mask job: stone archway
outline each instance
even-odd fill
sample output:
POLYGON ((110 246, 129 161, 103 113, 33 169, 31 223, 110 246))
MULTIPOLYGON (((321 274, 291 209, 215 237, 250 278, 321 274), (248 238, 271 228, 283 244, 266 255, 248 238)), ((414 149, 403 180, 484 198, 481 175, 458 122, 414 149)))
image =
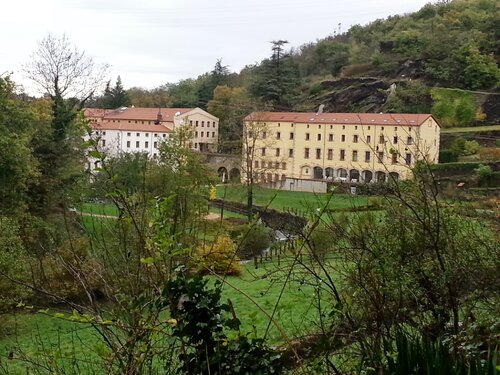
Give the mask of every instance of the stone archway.
POLYGON ((370 183, 373 179, 373 174, 372 172, 368 170, 365 170, 362 172, 363 180, 366 183, 370 183))
POLYGON ((220 167, 218 170, 218 175, 222 182, 227 182, 229 177, 229 175, 227 169, 224 167, 220 167))
POLYGON ((349 173, 349 178, 351 182, 359 182, 360 180, 360 174, 358 170, 354 169, 351 169, 349 173))
POLYGON ((376 174, 376 182, 385 182, 386 180, 386 173, 381 171, 377 171, 376 174))
POLYGON ((316 179, 322 179, 324 178, 323 173, 323 168, 317 166, 313 168, 313 178, 316 179))
POLYGON ((232 182, 240 182, 241 178, 241 173, 239 169, 237 168, 232 168, 229 172, 229 180, 232 182))
POLYGON ((306 176, 307 178, 310 174, 310 166, 306 165, 305 165, 301 167, 301 177, 306 176))
POLYGON ((333 179, 334 175, 334 169, 330 167, 326 167, 328 168, 325 168, 325 177, 328 179, 333 179))
POLYGON ((395 180, 395 181, 399 180, 399 174, 396 172, 390 172, 389 175, 391 179, 391 180, 395 180))

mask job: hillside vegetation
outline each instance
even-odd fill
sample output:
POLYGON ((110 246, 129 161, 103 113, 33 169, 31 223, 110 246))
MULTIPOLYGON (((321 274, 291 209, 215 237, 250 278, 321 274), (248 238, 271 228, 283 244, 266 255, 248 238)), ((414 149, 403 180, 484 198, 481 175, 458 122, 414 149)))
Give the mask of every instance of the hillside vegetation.
POLYGON ((500 100, 499 96, 500 16, 498 0, 454 0, 428 4, 415 13, 392 16, 374 21, 365 26, 354 25, 346 33, 330 35, 314 42, 290 49, 287 40, 271 41, 269 57, 256 64, 247 66, 240 73, 231 73, 221 60, 217 61, 213 70, 194 79, 190 78, 174 84, 168 83, 152 90, 133 88, 127 91, 131 103, 136 106, 202 107, 221 118, 221 135, 228 141, 237 139, 239 133, 237 125, 243 114, 256 107, 264 107, 272 110, 315 111, 319 104, 325 104, 325 111, 408 112, 433 112, 444 126, 465 126, 500 122, 500 100))

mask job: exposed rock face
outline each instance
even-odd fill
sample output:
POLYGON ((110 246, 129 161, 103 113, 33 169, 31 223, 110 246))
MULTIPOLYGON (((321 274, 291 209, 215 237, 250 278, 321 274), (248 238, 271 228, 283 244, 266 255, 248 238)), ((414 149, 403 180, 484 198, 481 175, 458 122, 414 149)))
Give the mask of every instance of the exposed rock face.
POLYGON ((486 116, 486 122, 494 124, 500 124, 500 94, 487 94, 486 93, 487 97, 482 106, 483 111, 486 116))
POLYGON ((373 78, 345 78, 335 81, 323 81, 321 84, 323 89, 332 91, 314 100, 320 103, 325 103, 325 112, 380 112, 382 107, 386 101, 389 94, 389 90, 391 83, 386 81, 380 80, 373 78))
MULTIPOLYGON (((315 111, 320 104, 325 104, 324 112, 369 112, 374 113, 386 111, 386 102, 391 95, 395 95, 395 87, 399 87, 410 83, 411 79, 407 77, 418 75, 419 61, 410 64, 402 66, 399 76, 395 79, 363 78, 346 77, 335 80, 330 80, 321 82, 322 94, 316 96, 310 97, 302 107, 295 110, 310 111, 315 111)), ((473 92, 478 107, 477 110, 483 112, 486 116, 482 124, 500 124, 500 93, 473 92)), ((429 112, 432 105, 431 99, 429 95, 429 112)))

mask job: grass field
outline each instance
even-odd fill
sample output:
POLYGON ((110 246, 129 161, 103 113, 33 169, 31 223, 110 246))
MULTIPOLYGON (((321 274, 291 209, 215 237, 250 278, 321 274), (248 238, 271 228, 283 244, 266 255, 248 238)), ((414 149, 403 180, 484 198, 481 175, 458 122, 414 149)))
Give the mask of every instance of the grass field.
POLYGON ((472 132, 474 133, 493 131, 500 131, 500 124, 496 125, 483 126, 471 127, 463 127, 443 128, 441 129, 441 133, 468 133, 472 132))
MULTIPOLYGON (((329 202, 330 194, 322 193, 297 192, 291 191, 268 189, 254 186, 254 204, 261 206, 267 206, 276 210, 285 211, 289 209, 306 210, 310 210, 323 207, 328 203, 328 208, 332 209, 339 208, 352 208, 366 206, 368 203, 368 197, 344 194, 334 194, 329 202)), ((217 187, 217 197, 229 201, 245 203, 247 198, 246 187, 242 185, 221 185, 217 187)))
MULTIPOLYGON (((267 314, 272 315, 276 303, 283 288, 284 292, 274 314, 276 321, 289 338, 302 334, 314 324, 317 314, 314 308, 314 292, 312 288, 293 281, 284 286, 283 273, 275 262, 268 261, 256 269, 253 264, 245 265, 244 273, 239 277, 228 277, 227 281, 231 286, 224 284, 223 291, 223 303, 229 298, 233 303, 236 313, 241 321, 243 332, 254 332, 260 336, 264 335, 268 326, 269 319, 255 304, 259 305, 267 314), (236 290, 244 291, 247 296, 236 290)), ((72 366, 74 363, 65 363, 63 358, 75 356, 79 359, 80 374, 90 373, 85 368, 85 364, 99 361, 96 351, 100 342, 94 330, 86 324, 70 322, 40 314, 21 312, 0 316, 9 330, 0 334, 0 374, 22 374, 31 373, 26 370, 26 363, 19 360, 5 361, 11 352, 17 353, 19 349, 30 356, 38 357, 43 352, 49 352, 59 360, 63 366, 72 366)), ((277 344, 285 341, 276 325, 271 325, 268 334, 271 343, 277 344)), ((281 266, 284 270, 291 259, 281 262, 281 266)), ((15 353, 13 358, 20 359, 15 353)), ((217 278, 211 277, 214 282, 217 278)))
POLYGON ((118 216, 118 210, 115 205, 107 203, 82 203, 77 209, 83 213, 99 215, 114 216, 118 216))

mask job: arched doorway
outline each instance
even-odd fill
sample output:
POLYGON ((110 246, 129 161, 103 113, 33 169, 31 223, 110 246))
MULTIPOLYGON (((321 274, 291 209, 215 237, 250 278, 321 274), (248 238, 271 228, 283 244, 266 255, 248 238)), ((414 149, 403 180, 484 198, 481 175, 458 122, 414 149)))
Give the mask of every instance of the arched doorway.
POLYGON ((218 175, 222 182, 227 182, 229 176, 228 173, 227 169, 224 167, 220 167, 218 170, 218 175))
POLYGON ((237 168, 232 168, 229 173, 229 178, 231 182, 240 182, 241 178, 240 170, 237 168))
POLYGON ((325 177, 328 179, 333 179, 334 175, 334 169, 330 167, 326 167, 328 168, 325 168, 325 177))
POLYGON ((353 170, 350 170, 349 177, 351 182, 359 182, 360 176, 359 171, 355 169, 351 169, 353 170))
POLYGON ((304 176, 309 176, 310 172, 310 168, 307 164, 306 166, 302 166, 301 169, 301 177, 304 176))
POLYGON ((313 178, 316 179, 322 179, 324 178, 323 173, 323 169, 320 167, 317 166, 313 168, 313 178))
POLYGON ((380 171, 376 172, 376 181, 379 182, 385 182, 386 180, 386 174, 383 172, 380 171))
POLYGON ((390 172, 389 177, 390 175, 391 180, 393 180, 397 181, 399 178, 399 174, 396 172, 390 172))
POLYGON ((372 181, 373 177, 373 173, 371 171, 367 170, 363 171, 363 179, 365 183, 370 183, 372 181))

